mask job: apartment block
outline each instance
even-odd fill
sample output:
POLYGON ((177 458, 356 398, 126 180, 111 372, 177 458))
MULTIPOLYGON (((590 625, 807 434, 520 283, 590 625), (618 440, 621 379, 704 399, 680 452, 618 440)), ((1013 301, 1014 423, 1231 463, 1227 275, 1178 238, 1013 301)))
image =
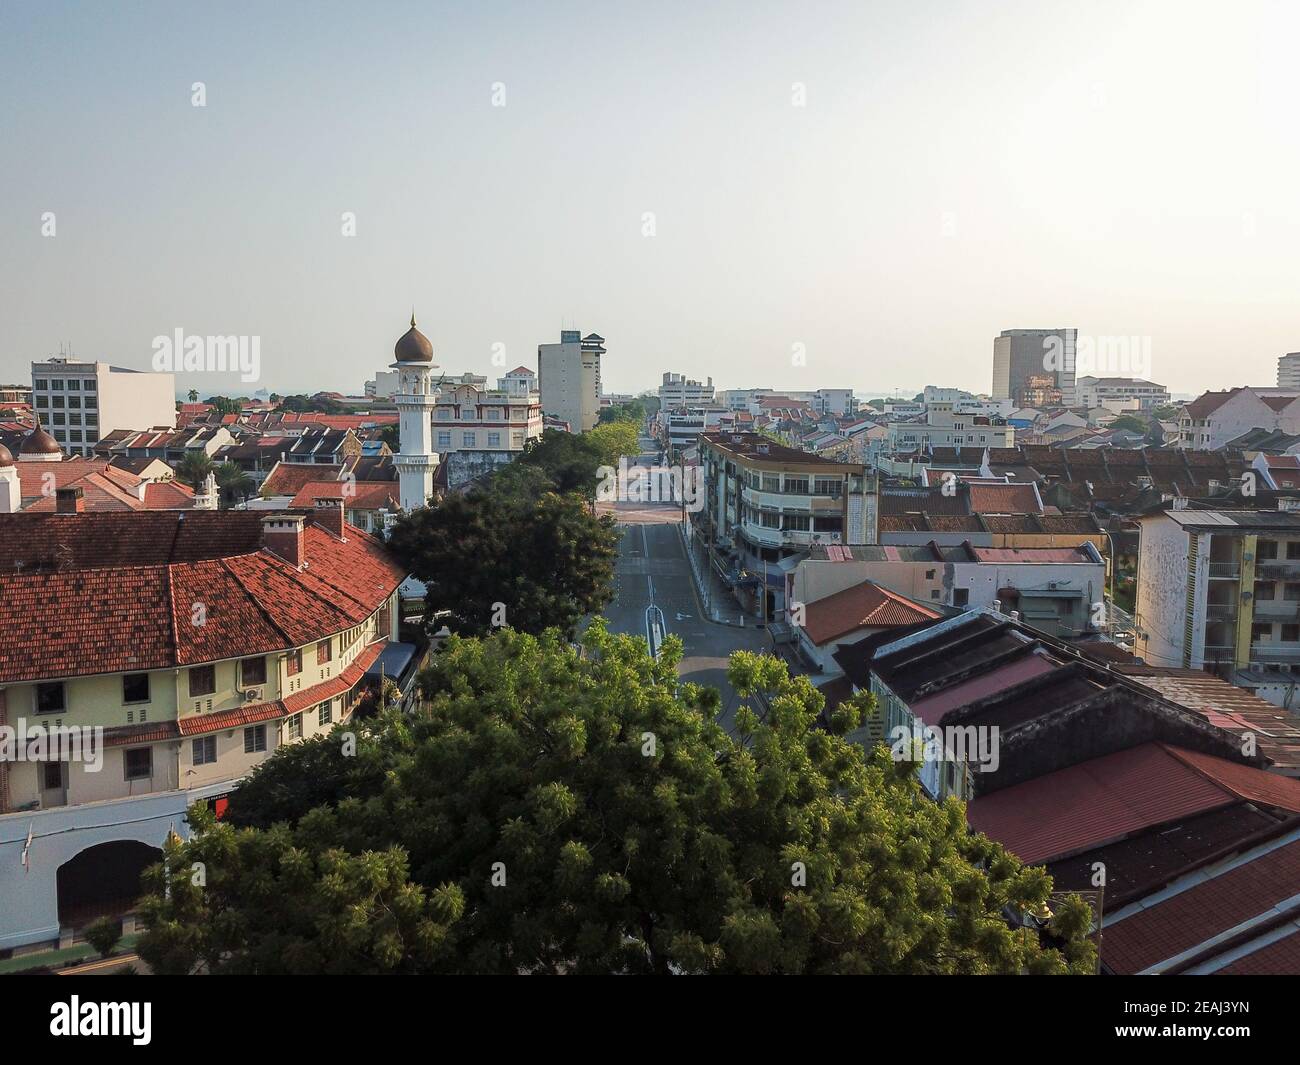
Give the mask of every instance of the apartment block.
POLYGON ((705 507, 692 517, 697 535, 709 551, 714 566, 753 614, 771 620, 781 617, 785 608, 785 575, 810 545, 862 543, 869 527, 867 477, 863 464, 830 461, 774 442, 758 433, 704 433, 700 438, 700 464, 703 470, 705 507))
POLYGON ((601 360, 606 351, 603 338, 593 332, 583 338, 578 330, 563 330, 559 343, 538 345, 538 384, 543 414, 568 423, 574 432, 586 432, 596 426, 600 410, 601 382, 601 360))
POLYGON ((66 454, 89 457, 102 437, 117 429, 172 428, 176 423, 176 396, 174 374, 139 371, 99 362, 89 362, 56 357, 31 363, 33 412, 66 454))

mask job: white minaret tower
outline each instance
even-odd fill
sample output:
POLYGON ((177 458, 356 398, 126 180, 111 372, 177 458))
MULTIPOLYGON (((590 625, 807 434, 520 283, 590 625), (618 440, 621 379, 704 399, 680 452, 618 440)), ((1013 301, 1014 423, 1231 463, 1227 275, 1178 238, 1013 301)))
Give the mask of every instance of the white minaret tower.
POLYGON ((400 502, 404 512, 425 506, 433 491, 434 472, 440 459, 434 450, 431 417, 437 398, 433 378, 433 350, 430 342, 416 327, 415 317, 412 313, 410 329, 395 343, 394 352, 396 360, 390 367, 399 372, 398 389, 393 398, 399 412, 399 430, 400 450, 393 463, 399 472, 400 502))

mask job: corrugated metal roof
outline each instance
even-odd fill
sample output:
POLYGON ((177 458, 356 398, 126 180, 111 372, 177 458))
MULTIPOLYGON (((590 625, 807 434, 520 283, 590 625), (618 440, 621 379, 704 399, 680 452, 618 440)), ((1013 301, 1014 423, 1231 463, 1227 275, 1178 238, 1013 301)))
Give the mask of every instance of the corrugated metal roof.
MULTIPOLYGON (((970 826, 1002 843, 1026 863, 1037 863, 1095 847, 1151 826, 1239 801, 1237 795, 1179 758, 1164 744, 1148 743, 1066 768, 972 800, 967 809, 970 826)), ((1293 785, 1295 810, 1300 811, 1300 783, 1277 776, 1278 781, 1293 785)))

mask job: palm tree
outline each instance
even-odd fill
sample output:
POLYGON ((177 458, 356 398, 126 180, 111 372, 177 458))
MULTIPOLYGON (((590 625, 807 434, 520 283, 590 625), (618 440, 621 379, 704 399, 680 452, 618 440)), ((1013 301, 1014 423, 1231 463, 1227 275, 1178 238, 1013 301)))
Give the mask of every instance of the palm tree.
POLYGON ((194 403, 198 401, 199 392, 191 387, 188 393, 188 402, 194 403))
POLYGON ((216 478, 221 491, 221 497, 228 507, 235 502, 244 502, 257 491, 255 482, 236 462, 226 461, 215 468, 216 478))
POLYGON ((215 467, 211 459, 204 451, 198 450, 186 454, 180 462, 174 468, 177 479, 194 488, 198 488, 215 467))

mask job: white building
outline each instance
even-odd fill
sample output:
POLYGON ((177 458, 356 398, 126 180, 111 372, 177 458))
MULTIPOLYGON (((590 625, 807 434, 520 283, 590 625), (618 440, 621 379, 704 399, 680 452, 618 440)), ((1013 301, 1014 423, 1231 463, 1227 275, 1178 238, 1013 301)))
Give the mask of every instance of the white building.
POLYGON ((33 411, 66 454, 89 457, 99 439, 116 429, 132 429, 174 426, 177 412, 174 374, 140 371, 99 362, 86 362, 57 357, 31 364, 33 411))
POLYGON ((1279 359, 1277 385, 1279 389, 1300 390, 1300 352, 1295 352, 1284 355, 1279 359))
POLYGON ((498 379, 497 389, 512 396, 528 396, 537 393, 537 379, 533 371, 526 367, 520 366, 498 379))
POLYGON ((367 380, 364 385, 364 395, 369 398, 378 399, 390 399, 397 390, 399 382, 399 374, 395 371, 377 371, 374 380, 367 380))
POLYGON ((1300 513, 1291 509, 1297 501, 1280 496, 1272 508, 1195 509, 1177 500, 1165 511, 1140 516, 1135 652, 1151 665, 1203 669, 1240 683, 1238 672, 1300 674, 1300 513))
POLYGON ((954 410, 952 404, 937 402, 927 406, 924 421, 891 421, 889 425, 888 450, 905 452, 937 447, 972 448, 1005 448, 1015 446, 1015 429, 1001 419, 978 414, 965 414, 954 410))
POLYGON ((1165 386, 1148 381, 1134 378, 1085 376, 1076 379, 1076 406, 1086 408, 1106 406, 1114 410, 1132 409, 1128 407, 1129 401, 1136 401, 1136 409, 1143 411, 1169 404, 1171 395, 1165 386))
POLYGON ((712 405, 714 401, 714 389, 711 377, 704 383, 691 379, 687 379, 684 375, 665 371, 658 393, 662 409, 686 406, 695 406, 712 405))
POLYGON ((538 393, 512 393, 503 389, 487 390, 473 383, 443 383, 437 396, 433 412, 434 448, 445 458, 448 453, 462 451, 521 452, 528 441, 542 435, 542 413, 538 393))
POLYGON ((1251 387, 1241 387, 1221 392, 1206 392, 1181 410, 1179 421, 1179 447, 1197 450, 1212 450, 1220 448, 1253 429, 1279 430, 1290 435, 1300 433, 1300 391, 1251 387))
POLYGON ((431 414, 437 402, 438 393, 433 377, 433 350, 430 341, 417 329, 414 314, 409 329, 395 344, 393 369, 399 376, 398 390, 393 397, 399 413, 399 431, 400 451, 393 461, 399 475, 401 508, 407 512, 425 506, 433 493, 434 476, 439 459, 432 442, 431 414))
POLYGON ((813 394, 812 406, 819 414, 830 414, 840 416, 854 413, 857 408, 857 401, 851 388, 820 388, 813 394))
POLYGON ((661 432, 661 439, 672 452, 695 446, 701 433, 732 429, 736 413, 718 405, 682 407, 661 410, 658 416, 661 432))
POLYGON ((596 426, 599 415, 601 390, 601 357, 605 354, 604 339, 595 333, 582 338, 578 330, 563 330, 559 343, 538 345, 538 382, 543 413, 567 422, 575 432, 587 432, 596 426))

